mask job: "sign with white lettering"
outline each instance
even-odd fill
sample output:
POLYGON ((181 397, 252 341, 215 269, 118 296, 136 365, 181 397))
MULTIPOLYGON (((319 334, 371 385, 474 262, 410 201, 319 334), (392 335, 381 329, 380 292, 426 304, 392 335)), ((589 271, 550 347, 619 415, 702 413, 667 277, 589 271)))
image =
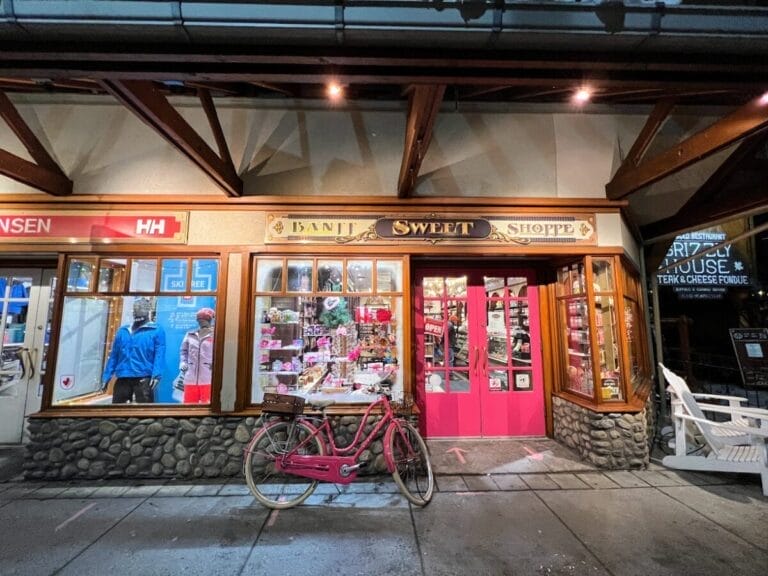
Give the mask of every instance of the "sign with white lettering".
POLYGON ((768 328, 733 328, 729 331, 739 365, 745 387, 768 387, 768 328))
MULTIPOLYGON (((729 287, 749 286, 751 282, 745 263, 736 253, 731 244, 724 244, 717 249, 706 253, 700 257, 689 260, 658 275, 658 285, 673 286, 679 297, 686 299, 714 299, 721 298, 729 287)), ((724 232, 714 231, 700 231, 683 234, 676 237, 659 268, 662 269, 709 249, 725 241, 727 237, 724 232)))
POLYGON ((265 243, 295 243, 382 244, 395 242, 420 242, 457 244, 469 242, 489 245, 502 243, 523 246, 548 244, 567 245, 594 245, 598 242, 594 214, 527 214, 505 217, 481 217, 447 214, 419 214, 395 216, 320 216, 296 214, 268 214, 265 243))
POLYGON ((442 320, 438 320, 430 318, 424 318, 424 333, 441 338, 442 338, 444 331, 444 323, 442 320))
POLYGON ((188 213, 184 212, 162 213, 141 213, 122 211, 112 211, 99 213, 87 211, 23 211, 1 210, 0 215, 0 241, 20 243, 145 243, 159 242, 166 243, 185 243, 187 239, 188 213))

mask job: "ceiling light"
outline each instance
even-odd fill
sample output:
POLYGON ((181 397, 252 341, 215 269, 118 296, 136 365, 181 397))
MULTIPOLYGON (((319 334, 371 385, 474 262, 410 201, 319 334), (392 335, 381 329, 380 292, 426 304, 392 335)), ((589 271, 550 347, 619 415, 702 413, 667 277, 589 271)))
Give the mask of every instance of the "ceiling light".
POLYGON ((343 87, 336 82, 329 82, 326 88, 326 92, 329 99, 333 101, 337 101, 342 99, 344 94, 343 87))
POLYGON ((768 91, 767 91, 760 97, 758 101, 760 105, 768 105, 768 91))
POLYGON ((588 102, 592 98, 592 93, 590 89, 586 88, 580 88, 574 94, 573 98, 576 103, 581 104, 588 102))

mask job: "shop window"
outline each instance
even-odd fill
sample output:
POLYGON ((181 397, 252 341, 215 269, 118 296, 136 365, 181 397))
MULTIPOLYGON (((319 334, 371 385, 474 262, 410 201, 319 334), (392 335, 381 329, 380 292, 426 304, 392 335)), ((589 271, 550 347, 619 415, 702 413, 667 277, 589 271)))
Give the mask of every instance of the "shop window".
POLYGON ((640 299, 641 293, 638 279, 632 275, 626 273, 625 278, 626 284, 624 296, 624 325, 628 347, 628 359, 630 380, 633 390, 637 390, 649 378, 647 346, 644 318, 642 314, 642 303, 640 299))
POLYGON ((217 311, 219 259, 175 256, 166 258, 98 257, 89 258, 69 257, 66 261, 67 278, 57 344, 56 368, 53 380, 52 405, 59 406, 126 404, 209 404, 214 370, 213 346, 217 311))
POLYGON ((561 333, 562 364, 563 368, 560 390, 573 394, 593 404, 612 404, 625 402, 632 397, 648 374, 648 360, 641 319, 641 304, 636 300, 639 290, 631 272, 618 257, 588 257, 558 269, 556 291, 558 322, 561 333))
POLYGON ((400 398, 403 393, 403 377, 400 363, 403 356, 403 339, 402 265, 402 261, 344 258, 292 259, 260 258, 255 261, 253 362, 252 373, 251 402, 259 404, 265 391, 319 398, 332 398, 342 402, 371 402, 382 390, 400 398), (286 286, 276 279, 287 278, 286 286))

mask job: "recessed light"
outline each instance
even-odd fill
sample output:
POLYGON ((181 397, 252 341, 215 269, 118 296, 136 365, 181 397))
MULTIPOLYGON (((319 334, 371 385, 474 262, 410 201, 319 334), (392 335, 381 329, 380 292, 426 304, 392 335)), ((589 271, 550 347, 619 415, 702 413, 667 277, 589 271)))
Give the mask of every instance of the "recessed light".
POLYGON ((579 88, 575 93, 573 97, 575 102, 582 104, 588 102, 592 96, 592 92, 587 88, 579 88))
POLYGON ((329 82, 326 88, 326 92, 329 99, 333 101, 337 101, 343 98, 344 93, 343 88, 339 83, 335 82, 329 82))

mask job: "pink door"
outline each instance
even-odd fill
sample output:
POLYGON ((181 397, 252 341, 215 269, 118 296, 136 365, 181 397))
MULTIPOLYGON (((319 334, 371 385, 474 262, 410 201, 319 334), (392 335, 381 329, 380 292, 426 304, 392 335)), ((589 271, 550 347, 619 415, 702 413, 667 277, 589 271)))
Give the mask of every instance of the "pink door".
POLYGON ((417 399, 422 412, 422 427, 428 437, 494 437, 540 435, 545 433, 543 390, 539 336, 537 291, 531 288, 534 274, 530 271, 497 271, 484 270, 465 272, 441 269, 423 269, 416 274, 414 323, 416 348, 417 399))

